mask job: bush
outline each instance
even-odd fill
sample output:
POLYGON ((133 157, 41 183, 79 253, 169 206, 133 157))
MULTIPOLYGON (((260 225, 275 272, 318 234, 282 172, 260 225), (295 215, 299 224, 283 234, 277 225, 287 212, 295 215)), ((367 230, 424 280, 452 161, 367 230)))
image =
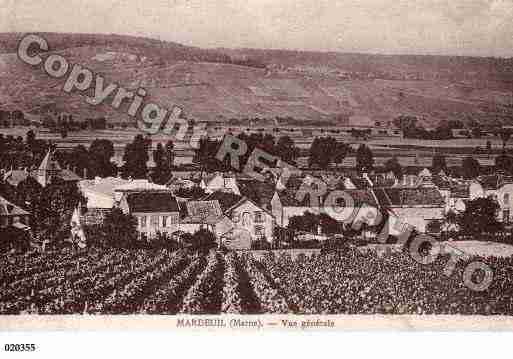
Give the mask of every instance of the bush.
POLYGON ((138 247, 137 238, 137 221, 132 215, 126 215, 118 208, 113 208, 106 216, 101 230, 104 235, 104 241, 113 247, 132 248, 138 247))
POLYGON ((13 250, 24 252, 30 249, 30 237, 29 233, 13 228, 5 228, 0 230, 0 238, 2 239, 0 242, 0 251, 2 252, 6 251, 13 250))
POLYGON ((183 239, 185 246, 186 246, 194 250, 203 250, 208 251, 208 250, 217 246, 217 242, 214 233, 206 229, 200 229, 191 236, 189 238, 185 237, 183 239))
POLYGON ((155 237, 148 239, 147 240, 147 247, 150 249, 167 249, 173 251, 178 250, 176 249, 182 248, 181 247, 177 240, 173 238, 166 233, 157 232, 155 237))

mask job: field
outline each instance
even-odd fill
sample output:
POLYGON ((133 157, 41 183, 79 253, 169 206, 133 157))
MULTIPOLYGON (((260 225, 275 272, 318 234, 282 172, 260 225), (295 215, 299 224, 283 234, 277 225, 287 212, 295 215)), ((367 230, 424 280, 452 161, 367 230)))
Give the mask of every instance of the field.
POLYGON ((176 252, 160 251, 132 251, 120 249, 91 249, 83 252, 55 251, 43 253, 31 252, 19 255, 5 254, 0 257, 0 314, 177 314, 182 313, 195 314, 236 313, 359 314, 385 313, 391 314, 513 314, 512 289, 513 268, 511 258, 481 258, 494 270, 494 279, 487 291, 475 292, 466 287, 461 278, 464 263, 459 263, 452 275, 448 277, 443 274, 447 258, 441 257, 432 265, 420 265, 402 253, 377 254, 373 252, 362 253, 349 249, 343 251, 292 257, 283 254, 258 256, 258 261, 248 252, 214 252, 195 253, 182 250, 176 252))
MULTIPOLYGON (((494 164, 495 156, 500 153, 502 146, 501 140, 495 137, 475 139, 427 140, 396 138, 392 137, 386 138, 372 138, 368 140, 356 140, 352 137, 336 136, 337 139, 349 144, 355 149, 362 143, 366 144, 373 150, 375 165, 381 166, 394 155, 402 166, 414 166, 431 167, 433 155, 437 153, 445 154, 448 166, 461 166, 462 160, 467 156, 471 155, 475 158, 484 166, 490 166, 494 164), (487 140, 491 143, 493 150, 491 154, 474 154, 476 147, 486 148, 487 140)), ((45 129, 32 128, 36 134, 37 138, 46 140, 56 144, 61 150, 69 150, 76 146, 81 145, 88 147, 94 139, 107 139, 113 142, 115 153, 113 160, 119 165, 123 164, 122 158, 126 144, 130 143, 136 135, 142 133, 136 129, 117 129, 70 132, 66 138, 61 138, 59 134, 45 129)), ((193 163, 194 150, 190 145, 190 137, 186 137, 183 141, 176 140, 170 136, 159 134, 152 136, 152 145, 154 149, 159 144, 172 140, 175 146, 175 165, 193 163)), ((301 136, 296 134, 294 138, 296 146, 302 150, 302 154, 298 159, 299 166, 307 167, 308 161, 307 155, 311 144, 315 136, 309 135, 301 136)), ((0 134, 25 137, 29 127, 0 128, 0 134)), ((342 167, 355 167, 356 159, 354 153, 347 156, 342 163, 342 167)), ((513 147, 511 140, 505 148, 509 149, 513 147)), ((152 156, 150 156, 149 165, 153 166, 152 156)), ((275 134, 278 138, 281 134, 275 134)))

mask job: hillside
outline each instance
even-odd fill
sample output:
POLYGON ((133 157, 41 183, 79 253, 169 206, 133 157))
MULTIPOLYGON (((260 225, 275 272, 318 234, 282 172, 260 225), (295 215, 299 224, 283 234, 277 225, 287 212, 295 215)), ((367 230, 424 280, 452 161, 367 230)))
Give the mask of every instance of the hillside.
MULTIPOLYGON (((513 124, 513 61, 508 59, 426 56, 397 56, 243 49, 238 50, 218 49, 207 50, 156 40, 134 37, 113 35, 45 34, 53 52, 61 54, 71 62, 86 66, 103 75, 108 82, 116 82, 128 89, 147 88, 147 99, 164 106, 181 105, 188 117, 198 120, 226 122, 230 119, 292 117, 300 121, 328 121, 335 124, 368 125, 377 122, 386 123, 398 115, 407 114, 423 117, 426 127, 448 119, 459 118, 467 121, 473 119, 482 123, 499 122, 513 124)), ((77 94, 68 95, 61 91, 63 80, 50 79, 40 68, 31 69, 22 63, 15 54, 17 43, 23 34, 0 34, 0 108, 36 112, 41 105, 48 105, 73 114, 76 119, 105 116, 110 121, 130 121, 126 115, 107 106, 91 107, 77 94)))

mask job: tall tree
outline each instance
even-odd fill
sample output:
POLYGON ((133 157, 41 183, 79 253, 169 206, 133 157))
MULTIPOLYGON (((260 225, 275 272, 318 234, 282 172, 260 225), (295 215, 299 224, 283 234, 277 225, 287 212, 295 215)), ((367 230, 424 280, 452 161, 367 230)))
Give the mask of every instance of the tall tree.
POLYGON ((384 170, 387 172, 393 172, 395 176, 398 180, 401 180, 403 176, 403 169, 398 160, 395 156, 386 161, 384 165, 384 170))
POLYGON ((198 143, 198 147, 195 151, 194 157, 193 161, 198 164, 206 171, 226 171, 232 169, 229 163, 229 159, 228 156, 225 160, 225 164, 216 159, 216 155, 220 145, 219 141, 208 139, 210 138, 201 138, 198 143))
POLYGON ((153 151, 153 159, 155 163, 155 168, 152 177, 153 181, 160 184, 164 184, 170 179, 171 175, 171 170, 173 166, 174 158, 174 153, 173 151, 174 145, 170 140, 165 147, 159 142, 155 151, 153 151))
POLYGON ((101 233, 103 236, 107 245, 114 247, 131 248, 135 245, 137 238, 137 219, 130 215, 126 215, 118 208, 113 208, 105 217, 103 224, 101 228, 101 233))
MULTIPOLYGON (((91 160, 90 157, 89 152, 83 145, 79 145, 74 147, 71 153, 70 160, 70 164, 75 172, 77 174, 81 176, 85 176, 89 177, 93 172, 89 169, 91 160)), ((109 162, 110 164, 110 159, 109 162)))
POLYGON ((462 165, 462 169, 463 177, 466 179, 470 179, 478 177, 481 171, 481 167, 478 161, 474 158, 470 156, 463 158, 462 165))
POLYGON ((499 204, 491 198, 477 198, 467 202, 465 211, 457 216, 457 221, 459 226, 465 234, 473 235, 477 235, 485 233, 494 233, 498 231, 502 228, 502 224, 497 220, 496 215, 500 208, 499 204))
POLYGON ((310 148, 309 165, 312 166, 317 166, 325 169, 329 167, 330 163, 335 162, 335 158, 340 163, 342 158, 347 153, 346 148, 342 145, 338 145, 336 140, 331 137, 324 137, 322 138, 315 138, 310 148))
POLYGON ((511 130, 507 129, 502 129, 498 131, 498 132, 502 142, 503 153, 505 150, 505 148, 507 143, 510 139, 512 134, 511 130))
POLYGON ((275 147, 275 152, 276 156, 280 157, 284 162, 291 164, 295 164, 296 159, 299 155, 300 150, 295 145, 294 141, 288 136, 281 136, 278 140, 275 147))
POLYGON ((349 153, 351 152, 351 147, 348 145, 342 142, 337 141, 335 144, 333 152, 333 159, 332 157, 333 162, 337 164, 341 164, 349 153))
POLYGON ((374 161, 373 154, 369 147, 364 144, 361 144, 357 150, 356 155, 356 169, 361 172, 365 172, 370 170, 372 169, 374 165, 374 161))
POLYGON ((103 139, 95 139, 91 144, 89 150, 89 171, 91 176, 95 176, 106 177, 114 175, 116 170, 114 165, 111 161, 111 159, 114 155, 114 146, 111 140, 103 139))
POLYGON ((26 134, 26 143, 29 148, 31 148, 33 145, 36 138, 35 132, 33 130, 29 130, 26 134))
POLYGON ((142 179, 147 178, 148 172, 147 163, 149 159, 148 153, 151 143, 151 139, 145 138, 141 135, 136 135, 132 143, 127 144, 125 148, 125 152, 123 156, 124 165, 123 166, 123 176, 126 178, 142 179))
POLYGON ((447 166, 445 157, 441 154, 437 154, 433 156, 432 163, 432 173, 437 174, 441 172, 442 170, 445 171, 447 170, 447 166))

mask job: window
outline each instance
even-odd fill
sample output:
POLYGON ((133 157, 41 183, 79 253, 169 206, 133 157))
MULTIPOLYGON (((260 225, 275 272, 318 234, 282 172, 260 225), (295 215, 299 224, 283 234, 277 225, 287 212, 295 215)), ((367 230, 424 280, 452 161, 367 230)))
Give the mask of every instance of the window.
POLYGON ((140 225, 143 229, 144 228, 147 226, 147 220, 146 216, 141 216, 140 219, 140 225))
POLYGON ((162 227, 167 227, 168 223, 168 219, 169 217, 167 216, 163 216, 162 219, 162 227))
POLYGON ((158 227, 159 225, 159 216, 151 216, 151 227, 154 228, 158 227))
POLYGON ((244 226, 246 226, 250 224, 250 214, 249 212, 245 212, 243 213, 242 224, 244 226))
POLYGON ((507 224, 511 223, 510 222, 510 211, 511 210, 507 209, 503 211, 503 222, 507 224))
POLYGON ((260 225, 256 225, 254 228, 255 235, 258 236, 264 236, 264 227, 260 225))
POLYGON ((263 223, 265 222, 265 218, 263 213, 262 211, 259 211, 255 212, 255 223, 263 223))
POLYGON ((503 199, 504 205, 505 207, 509 207, 510 203, 509 204, 510 200, 510 196, 509 193, 505 193, 503 199))

